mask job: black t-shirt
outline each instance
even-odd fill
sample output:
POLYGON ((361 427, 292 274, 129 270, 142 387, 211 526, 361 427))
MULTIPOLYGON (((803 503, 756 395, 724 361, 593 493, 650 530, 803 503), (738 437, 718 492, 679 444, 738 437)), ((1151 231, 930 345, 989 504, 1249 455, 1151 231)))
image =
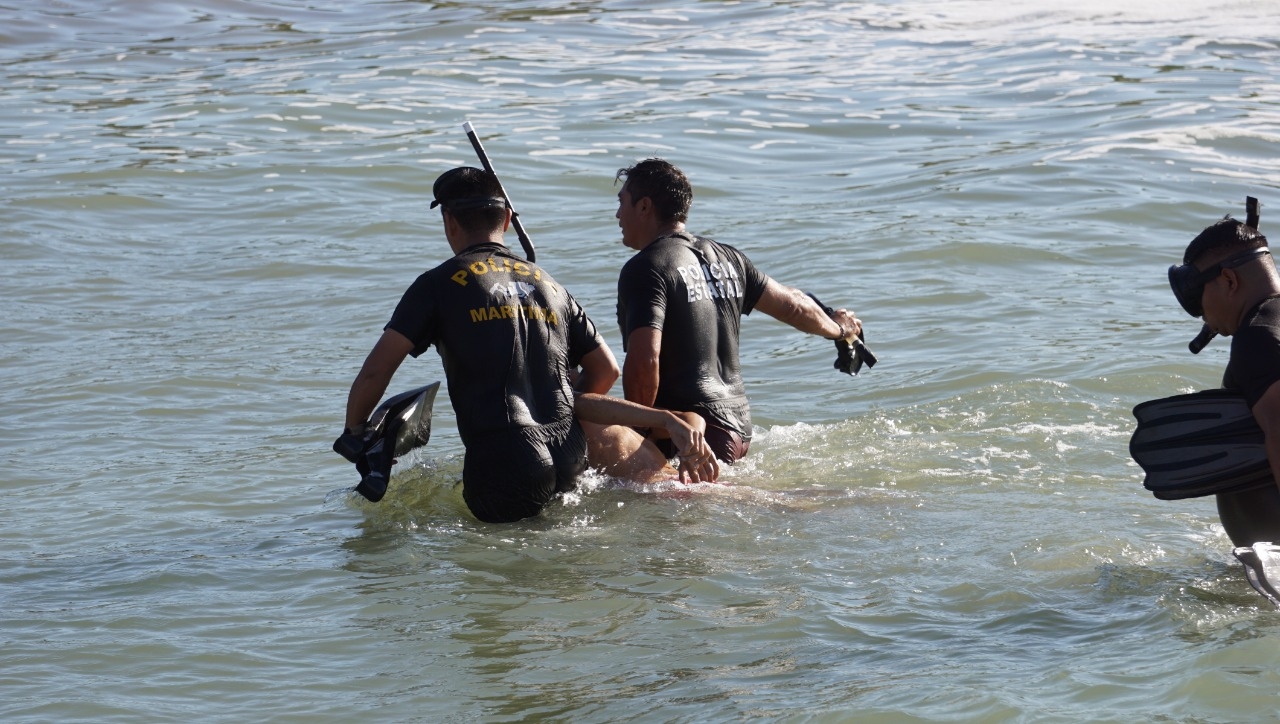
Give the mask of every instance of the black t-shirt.
POLYGON ((679 232, 661 237, 633 256, 624 266, 619 277, 617 314, 625 350, 629 335, 638 328, 651 327, 663 332, 659 363, 659 384, 655 407, 698 412, 714 424, 736 432, 745 440, 749 440, 752 432, 749 409, 740 372, 738 353, 741 315, 749 314, 763 293, 769 278, 757 270, 747 257, 733 247, 687 233, 679 232))
POLYGON ((574 399, 568 372, 579 365, 583 357, 604 343, 594 325, 574 298, 538 266, 512 254, 504 245, 489 242, 471 247, 418 277, 405 293, 386 327, 402 334, 415 344, 411 354, 416 358, 434 344, 441 356, 461 437, 465 446, 484 433, 551 425, 572 418, 574 399))
POLYGON ((1275 382, 1280 381, 1280 295, 1264 300, 1244 315, 1241 325, 1232 338, 1230 359, 1224 375, 1223 387, 1239 390, 1252 408, 1275 382))

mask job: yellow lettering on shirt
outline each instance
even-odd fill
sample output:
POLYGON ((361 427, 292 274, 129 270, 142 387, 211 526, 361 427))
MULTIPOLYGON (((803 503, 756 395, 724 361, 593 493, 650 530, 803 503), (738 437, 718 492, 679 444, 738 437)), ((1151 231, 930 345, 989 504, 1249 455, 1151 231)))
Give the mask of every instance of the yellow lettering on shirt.
POLYGON ((536 305, 505 305, 473 308, 468 311, 472 323, 476 323, 507 319, 517 319, 523 316, 536 321, 545 322, 552 326, 558 326, 558 317, 555 311, 536 305))

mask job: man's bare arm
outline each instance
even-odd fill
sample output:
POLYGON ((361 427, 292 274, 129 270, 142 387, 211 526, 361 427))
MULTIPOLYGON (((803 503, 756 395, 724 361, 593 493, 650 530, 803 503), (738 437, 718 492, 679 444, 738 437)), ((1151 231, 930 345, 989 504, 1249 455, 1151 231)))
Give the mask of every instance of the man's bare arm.
POLYGON ((770 278, 755 308, 803 332, 820 336, 829 339, 836 339, 843 331, 846 339, 856 337, 861 330, 861 323, 852 312, 845 309, 836 309, 835 319, 828 316, 823 309, 806 294, 800 290, 783 285, 770 278))
POLYGON ((1275 480, 1280 487, 1280 381, 1271 385, 1252 409, 1254 417, 1263 431, 1268 460, 1275 480))
POLYGON ((676 412, 652 408, 629 401, 600 394, 582 393, 575 396, 575 414, 582 420, 603 425, 617 425, 633 427, 662 428, 669 434, 681 458, 680 471, 682 478, 686 476, 693 482, 717 480, 720 468, 704 437, 705 421, 695 413, 676 412))
POLYGON ((629 336, 627 342, 627 351, 623 367, 623 386, 626 399, 647 406, 652 406, 656 399, 659 383, 659 360, 662 344, 662 331, 651 327, 641 327, 634 330, 629 336))
POLYGON ((395 330, 385 330, 365 360, 361 369, 352 384, 347 401, 345 423, 347 429, 353 430, 367 421, 387 388, 398 367, 413 348, 413 342, 395 330))

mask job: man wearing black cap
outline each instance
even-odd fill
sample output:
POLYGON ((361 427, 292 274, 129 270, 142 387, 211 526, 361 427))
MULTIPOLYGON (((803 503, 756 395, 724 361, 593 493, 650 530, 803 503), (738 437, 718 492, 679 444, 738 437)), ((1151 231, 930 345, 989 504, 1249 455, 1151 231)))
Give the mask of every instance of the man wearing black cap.
POLYGON ((623 266, 618 283, 617 313, 626 356, 622 375, 626 399, 661 408, 695 411, 707 421, 707 440, 718 458, 729 463, 747 455, 752 433, 749 407, 740 371, 738 353, 741 316, 757 309, 805 333, 849 341, 860 334, 861 322, 847 309, 834 310, 830 316, 815 300, 799 290, 782 285, 762 273, 736 248, 687 232, 684 226, 692 199, 692 186, 681 170, 663 159, 651 158, 617 172, 625 181, 618 194, 618 219, 624 245, 638 252, 623 266))
POLYGON ((507 522, 535 515, 558 492, 570 490, 586 465, 589 444, 594 463, 615 474, 661 473, 671 470, 655 447, 643 447, 637 434, 625 427, 581 424, 574 418, 576 405, 583 419, 631 425, 660 414, 660 423, 679 436, 689 460, 682 460, 681 471, 694 479, 715 477, 714 463, 698 429, 696 416, 679 417, 593 395, 576 404, 570 373, 580 367, 577 391, 605 394, 620 374, 614 357, 579 304, 540 267, 512 254, 502 241, 512 215, 495 176, 478 168, 460 167, 442 174, 434 184, 432 208, 441 207, 445 235, 455 256, 423 274, 408 288, 353 384, 347 402, 346 427, 354 432, 364 424, 406 355, 417 357, 434 344, 442 359, 451 400, 464 446, 463 496, 470 510, 483 522, 507 522))
MULTIPOLYGON (((1252 226, 1228 217, 1204 229, 1186 248, 1183 266, 1170 268, 1170 282, 1182 307, 1194 317, 1202 317, 1211 332, 1232 337, 1230 357, 1224 374, 1223 387, 1241 392, 1264 433, 1268 457, 1275 480, 1280 481, 1280 277, 1267 247, 1267 239, 1252 226)), ((1221 522, 1235 545, 1244 547, 1260 541, 1280 542, 1280 491, 1273 486, 1240 493, 1218 494, 1217 501, 1221 522)))

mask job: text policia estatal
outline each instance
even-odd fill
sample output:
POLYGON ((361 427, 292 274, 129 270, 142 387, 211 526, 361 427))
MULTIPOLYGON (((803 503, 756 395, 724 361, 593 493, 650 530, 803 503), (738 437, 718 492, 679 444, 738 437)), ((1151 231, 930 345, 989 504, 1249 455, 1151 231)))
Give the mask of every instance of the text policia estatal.
POLYGON ((741 298, 743 293, 742 285, 736 269, 731 265, 714 261, 709 264, 696 264, 676 268, 685 284, 689 303, 706 299, 741 298))

